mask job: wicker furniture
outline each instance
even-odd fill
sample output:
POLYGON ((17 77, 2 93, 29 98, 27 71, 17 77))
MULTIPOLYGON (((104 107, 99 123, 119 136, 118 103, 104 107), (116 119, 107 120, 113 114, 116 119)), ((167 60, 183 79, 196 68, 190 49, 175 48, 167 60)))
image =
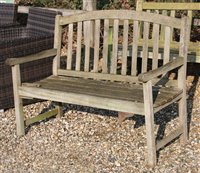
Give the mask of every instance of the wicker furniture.
MULTIPOLYGON (((12 81, 11 67, 5 64, 5 60, 8 58, 19 57, 39 52, 53 47, 54 29, 55 17, 58 12, 31 7, 29 11, 28 21, 26 27, 19 27, 4 29, 0 30, 0 90, 0 109, 4 109, 9 108, 14 106, 13 92, 12 81)), ((52 63, 52 59, 50 56, 49 58, 32 62, 31 64, 25 64, 21 67, 22 73, 22 81, 27 82, 34 81, 45 77, 51 75, 52 72, 51 67, 52 63)))
POLYGON ((181 140, 184 144, 188 139, 187 124, 186 95, 186 86, 185 82, 186 74, 187 52, 190 30, 189 18, 185 17, 181 19, 145 12, 137 12, 130 10, 105 10, 101 11, 94 11, 65 17, 57 16, 55 32, 54 49, 43 51, 39 53, 24 57, 8 59, 7 63, 12 66, 12 74, 17 78, 13 78, 15 101, 15 108, 17 127, 17 135, 25 135, 25 127, 44 118, 61 113, 59 107, 58 111, 54 110, 38 116, 24 120, 23 107, 23 98, 35 98, 88 106, 135 114, 140 114, 145 116, 145 121, 147 141, 147 148, 148 164, 153 167, 156 163, 156 152, 174 139, 181 136, 181 140), (53 62, 53 75, 42 80, 29 83, 24 83, 20 81, 20 72, 19 67, 23 64, 52 55, 56 55, 53 62), (176 129, 162 139, 157 142, 154 133, 154 114, 174 102, 178 102, 179 124, 176 129), (165 35, 170 35, 171 27, 176 28, 181 34, 179 44, 179 55, 172 60, 169 59, 170 55, 170 44, 169 46, 170 37, 166 37, 164 49, 165 54, 163 64, 158 64, 159 47, 158 49, 159 29, 162 26, 166 26, 165 35), (67 28, 68 34, 66 67, 62 67, 60 58, 61 54, 62 36, 62 31, 63 27, 67 28), (150 25, 153 26, 153 34, 154 44, 153 48, 154 52, 154 58, 152 62, 151 69, 148 69, 149 65, 148 56, 148 44, 150 25), (143 54, 142 63, 137 63, 137 58, 139 30, 139 24, 144 24, 143 33, 143 54), (85 32, 88 36, 83 38, 83 30, 85 22, 88 26, 94 25, 94 49, 91 49, 91 37, 93 33, 90 26, 85 32), (109 37, 109 26, 113 24, 112 49, 112 56, 108 57, 109 37), (167 73, 174 69, 178 69, 178 80, 169 80, 167 73), (128 44, 128 39, 132 39, 133 51, 131 55, 131 64, 127 58, 128 44), (120 60, 120 65, 117 58, 118 44, 123 44, 123 55, 120 60), (74 51, 74 43, 76 43, 76 51, 74 51), (122 21, 123 26, 118 27, 122 21), (102 46, 103 48, 102 52, 100 51, 102 46))
POLYGON ((4 3, 0 3, 0 29, 5 28, 12 27, 18 25, 17 20, 16 22, 17 16, 17 12, 18 6, 15 4, 4 3))

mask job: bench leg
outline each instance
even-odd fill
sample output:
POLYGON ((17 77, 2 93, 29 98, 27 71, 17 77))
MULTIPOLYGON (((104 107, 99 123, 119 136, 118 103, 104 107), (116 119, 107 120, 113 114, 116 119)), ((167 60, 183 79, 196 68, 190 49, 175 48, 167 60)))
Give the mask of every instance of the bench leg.
POLYGON ((25 130, 24 119, 23 106, 22 99, 16 96, 15 99, 15 112, 16 118, 17 134, 19 136, 21 136, 25 134, 25 130))
POLYGON ((62 103, 59 103, 59 105, 56 105, 56 109, 58 110, 57 117, 60 118, 63 116, 63 108, 62 110, 63 106, 62 108, 62 103))
POLYGON ((21 83, 20 72, 19 65, 16 65, 12 67, 12 71, 13 85, 14 96, 15 108, 16 121, 17 131, 17 135, 20 136, 24 135, 25 133, 25 125, 24 118, 23 107, 23 103, 22 98, 20 98, 18 91, 18 85, 19 87, 21 83))
POLYGON ((180 140, 181 144, 185 144, 187 142, 188 138, 188 132, 187 117, 187 107, 186 98, 184 97, 178 102, 179 110, 179 116, 180 126, 181 126, 183 130, 183 134, 181 135, 180 140))
POLYGON ((154 131, 154 118, 153 105, 152 90, 152 86, 151 81, 148 82, 143 84, 144 100, 144 104, 145 122, 146 129, 147 143, 147 162, 148 166, 153 167, 156 165, 156 147, 154 131))

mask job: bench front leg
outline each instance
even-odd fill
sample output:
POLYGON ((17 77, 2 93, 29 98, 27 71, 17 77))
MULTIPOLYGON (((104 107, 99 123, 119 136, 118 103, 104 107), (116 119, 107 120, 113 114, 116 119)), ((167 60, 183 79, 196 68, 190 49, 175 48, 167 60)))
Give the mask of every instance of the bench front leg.
POLYGON ((154 131, 154 116, 153 105, 152 88, 152 84, 151 80, 143 84, 143 88, 144 100, 144 104, 145 122, 146 129, 147 143, 147 163, 150 167, 154 167, 156 164, 157 159, 156 158, 156 147, 154 131))
POLYGON ((24 117, 23 108, 23 102, 21 97, 20 99, 19 93, 19 89, 18 89, 21 84, 20 68, 19 65, 14 65, 16 66, 12 66, 12 72, 13 88, 14 96, 15 110, 17 131, 17 135, 20 136, 24 135, 25 133, 24 117))

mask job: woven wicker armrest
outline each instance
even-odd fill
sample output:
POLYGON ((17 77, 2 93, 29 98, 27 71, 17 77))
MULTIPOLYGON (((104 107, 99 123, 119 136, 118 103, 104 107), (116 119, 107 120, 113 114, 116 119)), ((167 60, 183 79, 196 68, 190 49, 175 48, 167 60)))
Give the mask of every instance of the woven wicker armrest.
POLYGON ((10 58, 6 60, 6 64, 12 66, 14 65, 21 64, 37 60, 45 58, 52 56, 55 56, 57 54, 57 50, 55 49, 51 49, 47 50, 40 52, 36 54, 34 54, 22 57, 14 58, 10 58))

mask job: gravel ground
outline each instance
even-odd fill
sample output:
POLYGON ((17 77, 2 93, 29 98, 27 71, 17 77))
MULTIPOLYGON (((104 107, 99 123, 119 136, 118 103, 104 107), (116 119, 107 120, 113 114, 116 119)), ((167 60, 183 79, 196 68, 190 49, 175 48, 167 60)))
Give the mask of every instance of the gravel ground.
MULTIPOLYGON (((126 120, 120 125, 117 120, 117 113, 115 112, 73 105, 65 105, 65 113, 63 118, 53 118, 35 124, 28 129, 26 135, 22 137, 16 137, 14 109, 10 109, 4 112, 0 113, 0 172, 3 173, 55 173, 137 173, 146 173, 150 172, 161 173, 200 173, 200 97, 200 87, 195 87, 192 82, 192 76, 187 83, 190 89, 189 94, 188 105, 190 130, 188 143, 184 146, 180 145, 179 140, 176 140, 158 152, 159 157, 157 166, 154 169, 146 167, 146 141, 145 134, 144 117, 137 115, 126 120)), ((178 119, 176 109, 176 104, 161 112, 155 116, 157 138, 161 138, 177 127, 178 119)), ((50 102, 43 102, 30 105, 25 107, 26 117, 30 117, 34 114, 36 115, 44 109, 49 107, 50 102)), ((196 85, 200 86, 199 81, 196 85)))

